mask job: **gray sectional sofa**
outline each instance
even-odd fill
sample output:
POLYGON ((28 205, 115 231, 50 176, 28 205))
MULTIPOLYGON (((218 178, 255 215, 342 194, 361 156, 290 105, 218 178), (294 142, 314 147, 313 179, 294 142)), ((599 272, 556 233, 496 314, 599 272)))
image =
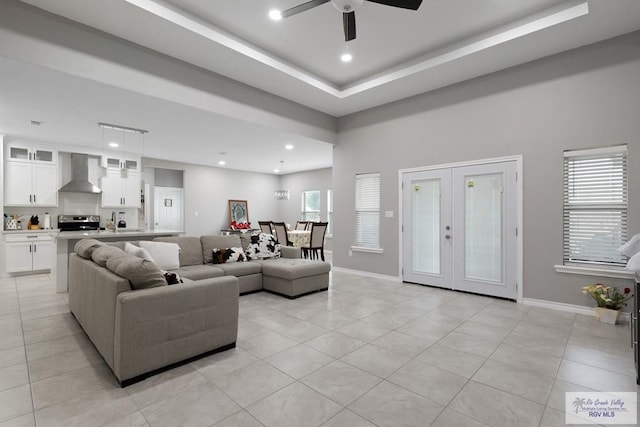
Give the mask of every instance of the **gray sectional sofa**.
POLYGON ((330 265, 323 262, 300 259, 300 249, 285 247, 282 258, 221 264, 212 264, 212 249, 245 246, 238 236, 203 236, 199 237, 168 237, 155 239, 163 242, 178 243, 180 267, 174 271, 184 279, 185 283, 167 286, 158 266, 117 249, 123 249, 126 242, 112 242, 106 249, 102 243, 91 244, 87 241, 80 241, 69 259, 69 305, 72 313, 111 369, 122 386, 133 383, 174 365, 205 355, 235 347, 237 336, 239 295, 264 289, 291 298, 328 288, 330 265))

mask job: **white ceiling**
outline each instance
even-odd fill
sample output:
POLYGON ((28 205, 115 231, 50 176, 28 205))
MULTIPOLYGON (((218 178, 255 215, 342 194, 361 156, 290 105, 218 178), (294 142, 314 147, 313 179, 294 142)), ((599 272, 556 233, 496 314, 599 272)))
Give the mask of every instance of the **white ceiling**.
MULTIPOLYGON (((335 117, 343 116, 540 58, 640 29, 640 0, 425 0, 418 11, 402 10, 365 1, 357 12, 357 39, 347 45, 355 60, 345 65, 338 58, 345 49, 341 15, 329 3, 276 23, 267 18, 269 9, 286 9, 305 0, 108 0, 20 0, 37 7, 220 75, 335 117)), ((93 73, 87 69, 76 72, 52 65, 56 59, 41 53, 41 59, 13 60, 21 56, 7 44, 0 55, 0 113, 0 133, 86 146, 100 146, 103 138, 95 123, 104 121, 150 130, 144 145, 147 156, 216 166, 222 151, 226 152, 227 168, 269 173, 284 159, 286 172, 330 167, 332 160, 332 138, 269 125, 267 116, 231 114, 222 108, 206 108, 194 101, 177 100, 135 87, 137 81, 116 73, 93 73), (27 124, 27 119, 43 120, 46 125, 38 128, 27 124), (295 151, 284 151, 287 142, 296 145, 295 151)))

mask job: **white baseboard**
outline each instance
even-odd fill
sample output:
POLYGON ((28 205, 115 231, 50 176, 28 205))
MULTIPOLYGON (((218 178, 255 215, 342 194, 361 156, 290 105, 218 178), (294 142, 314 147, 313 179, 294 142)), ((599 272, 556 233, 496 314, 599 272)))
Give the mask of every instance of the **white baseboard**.
POLYGON ((375 273, 365 271, 332 266, 332 271, 336 271, 341 272, 353 274, 361 276, 387 280, 399 283, 402 283, 400 277, 396 276, 386 275, 375 273))
MULTIPOLYGON (((527 298, 523 298, 523 304, 536 307, 544 308, 578 314, 590 316, 595 316, 595 312, 592 307, 588 307, 551 301, 527 298)), ((625 320, 629 320, 630 316, 628 312, 623 312, 619 315, 625 320)))

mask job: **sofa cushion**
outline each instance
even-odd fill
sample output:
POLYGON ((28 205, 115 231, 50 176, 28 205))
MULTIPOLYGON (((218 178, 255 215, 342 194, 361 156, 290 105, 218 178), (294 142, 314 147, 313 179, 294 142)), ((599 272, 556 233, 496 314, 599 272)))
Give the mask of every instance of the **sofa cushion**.
POLYGON ((97 248, 106 245, 102 242, 94 239, 82 239, 75 244, 74 248, 74 252, 78 254, 81 257, 87 259, 91 259, 92 252, 97 248))
POLYGON ((102 267, 106 267, 107 262, 110 258, 115 257, 129 256, 122 249, 108 245, 104 245, 106 246, 101 246, 95 249, 92 253, 91 259, 97 264, 102 267))
POLYGON ((152 240, 157 242, 176 243, 180 248, 179 259, 180 267, 186 266, 203 264, 203 259, 202 248, 200 240, 198 237, 159 237, 152 240))
POLYGON ((210 264, 206 265, 197 265, 181 267, 177 269, 171 270, 180 275, 183 279, 186 278, 193 280, 199 280, 211 278, 224 276, 224 271, 219 268, 210 264))
POLYGON ((131 255, 126 256, 115 256, 108 259, 106 266, 109 270, 116 274, 129 280, 133 290, 145 289, 168 285, 162 272, 156 263, 131 255))
POLYGON ((215 266, 223 271, 224 271, 224 275, 230 276, 234 276, 238 277, 247 275, 260 273, 262 270, 262 265, 259 263, 251 261, 245 262, 228 263, 217 265, 215 266))
POLYGON ((153 259, 162 269, 173 270, 180 267, 179 254, 180 249, 178 244, 152 241, 140 241, 139 243, 140 247, 148 251, 153 259))
POLYGON ((284 279, 291 280, 328 273, 331 269, 331 265, 326 262, 303 259, 288 259, 282 258, 277 260, 265 261, 261 263, 263 275, 278 277, 284 279))
POLYGON ((271 258, 280 258, 281 254, 281 245, 277 243, 276 238, 272 235, 258 232, 254 232, 251 237, 251 242, 245 252, 248 260, 271 258))
POLYGON ((126 242, 124 247, 124 251, 129 254, 146 260, 154 262, 153 258, 151 256, 147 250, 141 247, 137 246, 134 245, 128 242, 126 242))
POLYGON ((240 247, 241 244, 239 236, 235 235, 217 236, 211 235, 209 236, 202 236, 200 237, 203 260, 205 264, 211 264, 213 261, 213 248, 223 248, 240 247))
POLYGON ((246 257, 244 251, 242 247, 234 247, 230 248, 214 248, 213 251, 213 259, 212 257, 213 264, 219 264, 241 262, 245 261, 246 257))

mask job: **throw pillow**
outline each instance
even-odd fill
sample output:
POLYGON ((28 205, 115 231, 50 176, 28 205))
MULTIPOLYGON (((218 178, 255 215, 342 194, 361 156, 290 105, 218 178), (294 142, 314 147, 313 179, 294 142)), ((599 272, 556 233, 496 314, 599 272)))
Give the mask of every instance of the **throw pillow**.
POLYGON ((105 245, 96 248, 92 253, 91 258, 95 263, 102 267, 106 267, 107 262, 110 258, 114 257, 118 257, 127 256, 126 252, 114 246, 105 245))
POLYGON ((185 283, 184 282, 180 276, 176 273, 175 272, 163 271, 163 275, 167 283, 167 285, 172 285, 176 284, 185 283))
POLYGON ((136 257, 144 259, 148 261, 155 262, 154 260, 146 249, 142 248, 143 247, 136 246, 128 242, 126 242, 124 248, 125 252, 136 257))
POLYGON ((627 263, 626 268, 628 270, 636 271, 640 271, 640 252, 638 252, 630 258, 629 259, 627 263))
POLYGON ((179 245, 175 243, 170 243, 150 241, 140 241, 139 243, 140 247, 148 251, 151 257, 162 269, 169 270, 180 268, 179 259, 179 245))
POLYGON ((167 283, 158 265, 150 261, 130 255, 122 257, 112 257, 107 262, 107 268, 114 273, 129 280, 132 289, 136 290, 145 289, 162 286, 167 286, 167 283))
POLYGON ((92 254, 95 249, 102 246, 105 246, 105 243, 102 242, 95 239, 82 239, 75 244, 74 248, 74 252, 83 258, 87 259, 91 259, 92 254))
POLYGON ((276 259, 280 258, 281 254, 281 245, 277 241, 273 235, 259 232, 254 232, 251 236, 251 241, 246 250, 246 256, 248 260, 257 259, 275 258, 276 259))
POLYGON ((213 260, 213 264, 218 264, 240 262, 245 261, 246 257, 244 251, 241 247, 233 247, 231 248, 215 248, 212 250, 213 260))

